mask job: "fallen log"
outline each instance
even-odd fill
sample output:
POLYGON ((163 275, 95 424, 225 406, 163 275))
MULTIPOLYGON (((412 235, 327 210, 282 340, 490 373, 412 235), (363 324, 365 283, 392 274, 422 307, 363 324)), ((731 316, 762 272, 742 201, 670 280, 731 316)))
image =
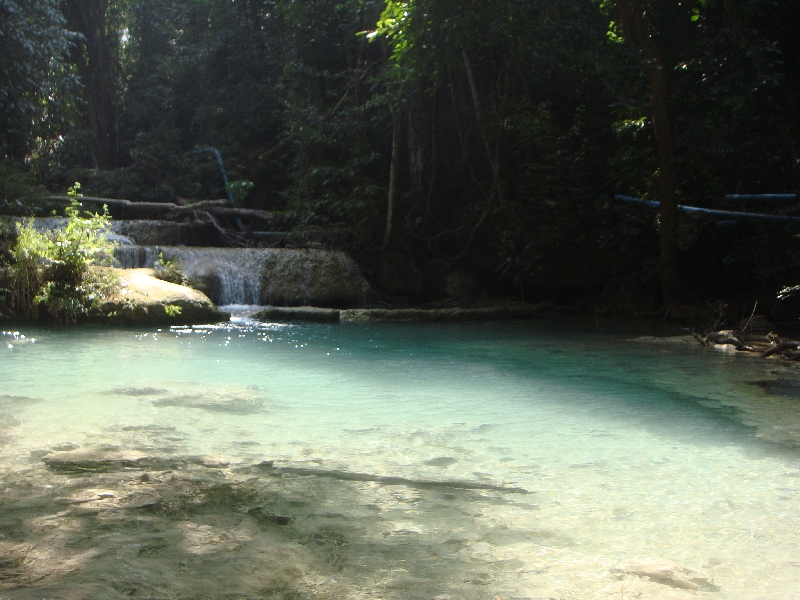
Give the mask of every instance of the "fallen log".
POLYGON ((164 202, 131 201, 124 199, 106 198, 83 196, 76 197, 70 196, 47 196, 46 199, 55 202, 61 202, 68 204, 76 200, 81 204, 85 202, 108 205, 110 207, 117 207, 139 209, 145 209, 165 212, 190 210, 212 206, 223 206, 227 205, 227 200, 206 200, 186 205, 164 202))
POLYGON ((761 353, 761 358, 766 358, 780 353, 781 354, 789 350, 797 350, 800 345, 800 341, 787 341, 785 342, 781 342, 761 353))
POLYGON ((183 215, 199 209, 221 217, 233 217, 255 219, 274 225, 278 223, 285 224, 291 224, 291 217, 257 209, 230 207, 227 200, 206 200, 184 205, 166 202, 140 202, 121 199, 90 197, 48 196, 47 200, 68 204, 75 200, 84 203, 90 203, 109 206, 120 210, 123 219, 129 217, 148 212, 164 213, 166 217, 183 215), (134 213, 129 216, 128 212, 134 213))

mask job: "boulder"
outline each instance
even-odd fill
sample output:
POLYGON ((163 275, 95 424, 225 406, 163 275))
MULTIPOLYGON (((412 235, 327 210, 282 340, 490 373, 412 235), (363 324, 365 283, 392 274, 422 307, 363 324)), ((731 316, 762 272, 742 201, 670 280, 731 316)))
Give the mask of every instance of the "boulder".
POLYGON ((98 308, 92 315, 91 320, 102 322, 126 324, 146 323, 187 324, 212 323, 226 321, 230 318, 230 314, 218 310, 206 295, 196 290, 157 279, 155 269, 115 269, 119 279, 118 290, 112 295, 103 299, 98 308))
POLYGON ((370 287, 360 274, 356 265, 344 252, 307 249, 305 250, 272 250, 265 261, 262 272, 263 282, 261 293, 262 304, 303 305, 312 305, 326 307, 342 307, 363 304, 370 287))

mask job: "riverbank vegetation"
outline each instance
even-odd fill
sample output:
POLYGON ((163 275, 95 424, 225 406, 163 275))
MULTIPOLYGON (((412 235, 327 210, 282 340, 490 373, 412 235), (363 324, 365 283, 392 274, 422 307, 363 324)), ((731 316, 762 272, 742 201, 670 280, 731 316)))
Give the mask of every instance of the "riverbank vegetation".
MULTIPOLYGON (((226 197, 234 189, 236 207, 286 216, 297 231, 329 231, 324 243, 350 251, 383 301, 414 304, 459 295, 483 294, 551 301, 605 314, 681 314, 681 305, 728 305, 731 319, 747 317, 754 303, 774 321, 793 321, 800 315, 797 297, 777 300, 779 290, 798 283, 800 221, 765 221, 680 213, 676 205, 799 216, 798 203, 748 205, 724 198, 727 193, 796 193, 800 185, 800 44, 792 26, 800 20, 800 5, 762 0, 699 0, 672 4, 642 0, 487 1, 256 0, 16 0, 0 6, 0 52, 9 66, 0 76, 0 209, 12 215, 50 214, 49 196, 81 180, 86 196, 178 204, 226 197), (661 201, 659 209, 613 200, 616 194, 661 201), (230 181, 225 184, 209 147, 219 149, 230 181)), ((208 213, 226 243, 257 245, 263 238, 246 235, 266 222, 208 213)))
POLYGON ((108 239, 110 217, 106 209, 103 214, 85 212, 76 198, 65 210, 66 218, 62 225, 48 231, 38 232, 31 219, 14 222, 14 243, 2 275, 0 306, 3 316, 26 319, 34 319, 41 315, 55 321, 73 322, 90 315, 96 309, 101 298, 114 292, 117 279, 113 271, 101 268, 112 264, 114 243, 108 239))

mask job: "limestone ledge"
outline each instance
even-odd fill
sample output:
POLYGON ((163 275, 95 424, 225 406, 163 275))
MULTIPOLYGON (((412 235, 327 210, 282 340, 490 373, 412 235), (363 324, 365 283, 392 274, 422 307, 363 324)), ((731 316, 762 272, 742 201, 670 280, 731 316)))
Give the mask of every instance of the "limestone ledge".
POLYGON ((140 323, 165 324, 188 324, 211 323, 226 321, 230 318, 230 314, 219 310, 206 295, 197 290, 164 281, 155 277, 155 269, 114 269, 119 277, 119 287, 113 296, 104 299, 90 321, 118 324, 136 324, 140 323))
POLYGON ((471 308, 438 308, 422 309, 414 308, 392 309, 376 308, 354 309, 332 309, 312 307, 270 307, 254 314, 253 318, 263 321, 290 320, 349 323, 350 322, 397 321, 442 322, 484 321, 534 318, 541 314, 541 308, 535 305, 522 304, 518 305, 471 308))

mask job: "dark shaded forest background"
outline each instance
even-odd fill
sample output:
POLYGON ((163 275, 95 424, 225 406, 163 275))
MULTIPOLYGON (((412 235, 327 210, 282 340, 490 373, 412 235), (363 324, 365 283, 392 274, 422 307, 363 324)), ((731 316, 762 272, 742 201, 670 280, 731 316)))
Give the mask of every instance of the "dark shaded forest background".
MULTIPOLYGON (((326 243, 351 252, 381 297, 413 303, 472 293, 551 301, 608 313, 653 312, 666 303, 659 275, 659 215, 654 209, 608 199, 615 194, 659 200, 660 159, 653 124, 653 69, 664 73, 677 203, 701 207, 800 215, 798 204, 744 206, 722 199, 732 193, 796 193, 800 187, 800 3, 790 0, 558 0, 412 0, 405 2, 310 0, 1 0, 0 5, 0 209, 9 214, 36 214, 46 190, 60 194, 79 180, 85 195, 163 202, 185 202, 226 196, 214 157, 194 151, 214 146, 222 154, 240 206, 290 214, 297 229, 329 232, 326 243), (633 7, 646 36, 635 44, 621 10, 633 7)), ((779 322, 800 316, 797 299, 776 300, 780 288, 800 282, 800 225, 743 220, 720 225, 717 219, 680 214, 671 241, 677 251, 677 301, 681 304, 731 303, 737 311, 758 301, 760 310, 779 322)))

